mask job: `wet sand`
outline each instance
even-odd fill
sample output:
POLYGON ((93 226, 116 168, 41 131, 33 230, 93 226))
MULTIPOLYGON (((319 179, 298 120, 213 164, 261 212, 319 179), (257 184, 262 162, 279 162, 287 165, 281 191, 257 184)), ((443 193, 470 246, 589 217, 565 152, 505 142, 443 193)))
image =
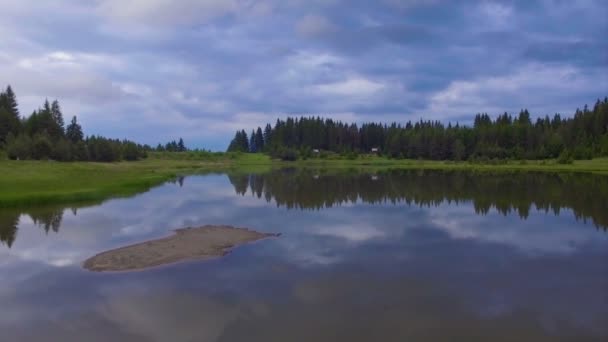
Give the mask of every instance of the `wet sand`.
POLYGON ((156 240, 152 240, 100 253, 86 260, 83 265, 85 269, 98 272, 111 271, 132 271, 188 260, 205 260, 226 255, 233 248, 243 244, 278 235, 258 232, 244 228, 238 228, 227 226, 206 225, 201 227, 177 229, 174 235, 156 240))

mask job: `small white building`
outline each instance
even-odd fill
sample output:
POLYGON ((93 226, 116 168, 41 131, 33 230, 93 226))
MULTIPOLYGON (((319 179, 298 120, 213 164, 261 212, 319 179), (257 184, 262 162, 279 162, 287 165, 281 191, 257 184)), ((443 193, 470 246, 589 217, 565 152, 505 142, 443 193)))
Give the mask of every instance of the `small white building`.
POLYGON ((375 147, 376 148, 371 148, 371 153, 376 154, 380 153, 379 152, 379 148, 375 147))
POLYGON ((313 149, 312 152, 316 154, 319 154, 320 152, 320 150, 318 149, 313 149))

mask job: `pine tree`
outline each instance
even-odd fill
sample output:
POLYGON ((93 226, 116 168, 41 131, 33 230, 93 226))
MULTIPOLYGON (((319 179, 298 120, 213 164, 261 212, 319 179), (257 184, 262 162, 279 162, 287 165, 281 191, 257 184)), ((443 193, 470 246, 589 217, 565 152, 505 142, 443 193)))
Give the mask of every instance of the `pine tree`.
POLYGON ((3 107, 0 107, 0 146, 4 144, 10 132, 10 124, 11 116, 9 112, 3 107))
POLYGON ((82 141, 84 137, 83 132, 81 127, 77 122, 77 117, 75 116, 74 115, 71 121, 66 130, 66 138, 72 142, 72 143, 76 143, 82 141))
MULTIPOLYGON (((15 93, 13 91, 10 85, 8 85, 4 94, 4 105, 7 110, 17 119, 19 119, 19 113, 18 106, 15 93)), ((2 105, 0 102, 0 106, 2 105)))
POLYGON ((254 153, 258 152, 257 151, 257 147, 255 137, 255 132, 253 129, 249 140, 249 152, 254 153))
POLYGON ((262 131, 262 130, 259 126, 255 134, 255 138, 256 152, 260 152, 264 151, 264 137, 262 131))
POLYGON ((187 150, 184 144, 184 142, 182 138, 180 137, 179 141, 177 145, 177 148, 178 152, 185 152, 187 150))
POLYGON ((265 127, 263 135, 264 145, 264 151, 267 151, 271 145, 272 141, 272 128, 269 122, 265 127))
POLYGON ((10 85, 6 87, 6 91, 0 93, 0 144, 5 140, 9 132, 16 136, 21 132, 21 124, 16 97, 10 85))
POLYGON ((239 143, 240 147, 240 151, 244 152, 248 152, 249 150, 249 140, 246 132, 244 131, 246 130, 242 130, 240 136, 240 141, 239 143))
POLYGON ((61 136, 65 135, 64 126, 65 126, 62 112, 59 104, 57 100, 54 100, 51 105, 50 111, 54 122, 55 128, 57 130, 56 135, 61 136))

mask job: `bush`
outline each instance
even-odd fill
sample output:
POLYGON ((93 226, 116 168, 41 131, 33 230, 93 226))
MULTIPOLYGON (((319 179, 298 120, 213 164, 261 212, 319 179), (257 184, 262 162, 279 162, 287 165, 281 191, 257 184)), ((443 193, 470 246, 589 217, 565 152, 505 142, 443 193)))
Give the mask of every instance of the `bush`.
POLYGON ((298 151, 297 153, 294 149, 288 148, 280 150, 279 153, 279 158, 284 161, 296 161, 298 158, 298 151))
POLYGON ((82 161, 88 161, 90 158, 89 153, 87 147, 83 141, 80 141, 76 143, 71 145, 71 153, 73 160, 82 161))
POLYGON ((32 142, 31 138, 27 135, 23 134, 16 138, 10 137, 7 140, 7 154, 9 159, 16 160, 23 160, 30 159, 32 155, 32 142))
POLYGON ((603 156, 608 156, 608 133, 606 133, 602 138, 600 144, 600 154, 603 156))
POLYGON ((61 161, 71 161, 72 159, 72 154, 71 147, 70 143, 66 140, 60 139, 62 140, 57 141, 53 147, 52 150, 51 154, 51 158, 54 160, 61 161))
POLYGON ((488 156, 484 155, 477 158, 477 161, 481 164, 488 164, 490 162, 490 158, 488 156))
POLYGON ((101 139, 96 139, 88 141, 91 160, 95 161, 106 162, 111 162, 119 159, 114 150, 111 144, 108 140, 99 138, 101 139))
POLYGON ((359 156, 360 155, 356 152, 355 151, 351 151, 346 154, 346 158, 349 160, 356 160, 359 156))
POLYGON ((132 142, 125 142, 123 146, 123 150, 122 155, 125 160, 130 161, 134 161, 138 159, 139 159, 139 152, 138 148, 136 144, 132 142))
POLYGON ((32 147, 32 152, 31 154, 33 159, 39 160, 46 159, 50 158, 53 147, 47 135, 38 135, 34 137, 32 147))
POLYGON ((574 159, 571 153, 566 149, 564 149, 560 154, 557 160, 558 163, 561 164, 572 164, 574 160, 574 159))
POLYGON ((300 157, 305 160, 312 157, 313 155, 312 149, 310 147, 306 146, 300 149, 300 157))

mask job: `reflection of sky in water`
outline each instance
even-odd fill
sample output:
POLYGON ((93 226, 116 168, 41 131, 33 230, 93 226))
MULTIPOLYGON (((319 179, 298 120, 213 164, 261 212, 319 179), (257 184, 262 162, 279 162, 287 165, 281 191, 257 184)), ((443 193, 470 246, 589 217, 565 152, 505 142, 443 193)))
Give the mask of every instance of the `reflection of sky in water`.
POLYGON ((532 210, 528 220, 491 211, 487 216, 476 215, 471 202, 424 207, 401 204, 374 205, 358 202, 322 210, 286 210, 249 194, 238 196, 225 175, 186 178, 184 188, 171 183, 130 199, 111 200, 100 206, 78 209, 77 216, 66 210, 58 233, 37 228, 27 214, 21 217, 17 237, 11 249, 0 245, 0 328, 10 339, 81 340, 85 333, 93 333, 91 340, 125 339, 132 340, 188 340, 221 341, 255 336, 262 340, 318 340, 423 337, 469 336, 466 331, 477 331, 482 338, 500 335, 541 340, 547 331, 564 335, 586 333, 608 335, 608 269, 603 260, 608 260, 608 235, 578 221, 568 209, 558 216, 532 210), (97 274, 80 270, 80 263, 89 256, 108 249, 169 234, 169 229, 206 224, 229 224, 269 232, 283 232, 282 237, 241 247, 225 258, 207 262, 188 262, 139 272, 116 274, 97 274), (445 330, 430 333, 438 323, 445 330))

